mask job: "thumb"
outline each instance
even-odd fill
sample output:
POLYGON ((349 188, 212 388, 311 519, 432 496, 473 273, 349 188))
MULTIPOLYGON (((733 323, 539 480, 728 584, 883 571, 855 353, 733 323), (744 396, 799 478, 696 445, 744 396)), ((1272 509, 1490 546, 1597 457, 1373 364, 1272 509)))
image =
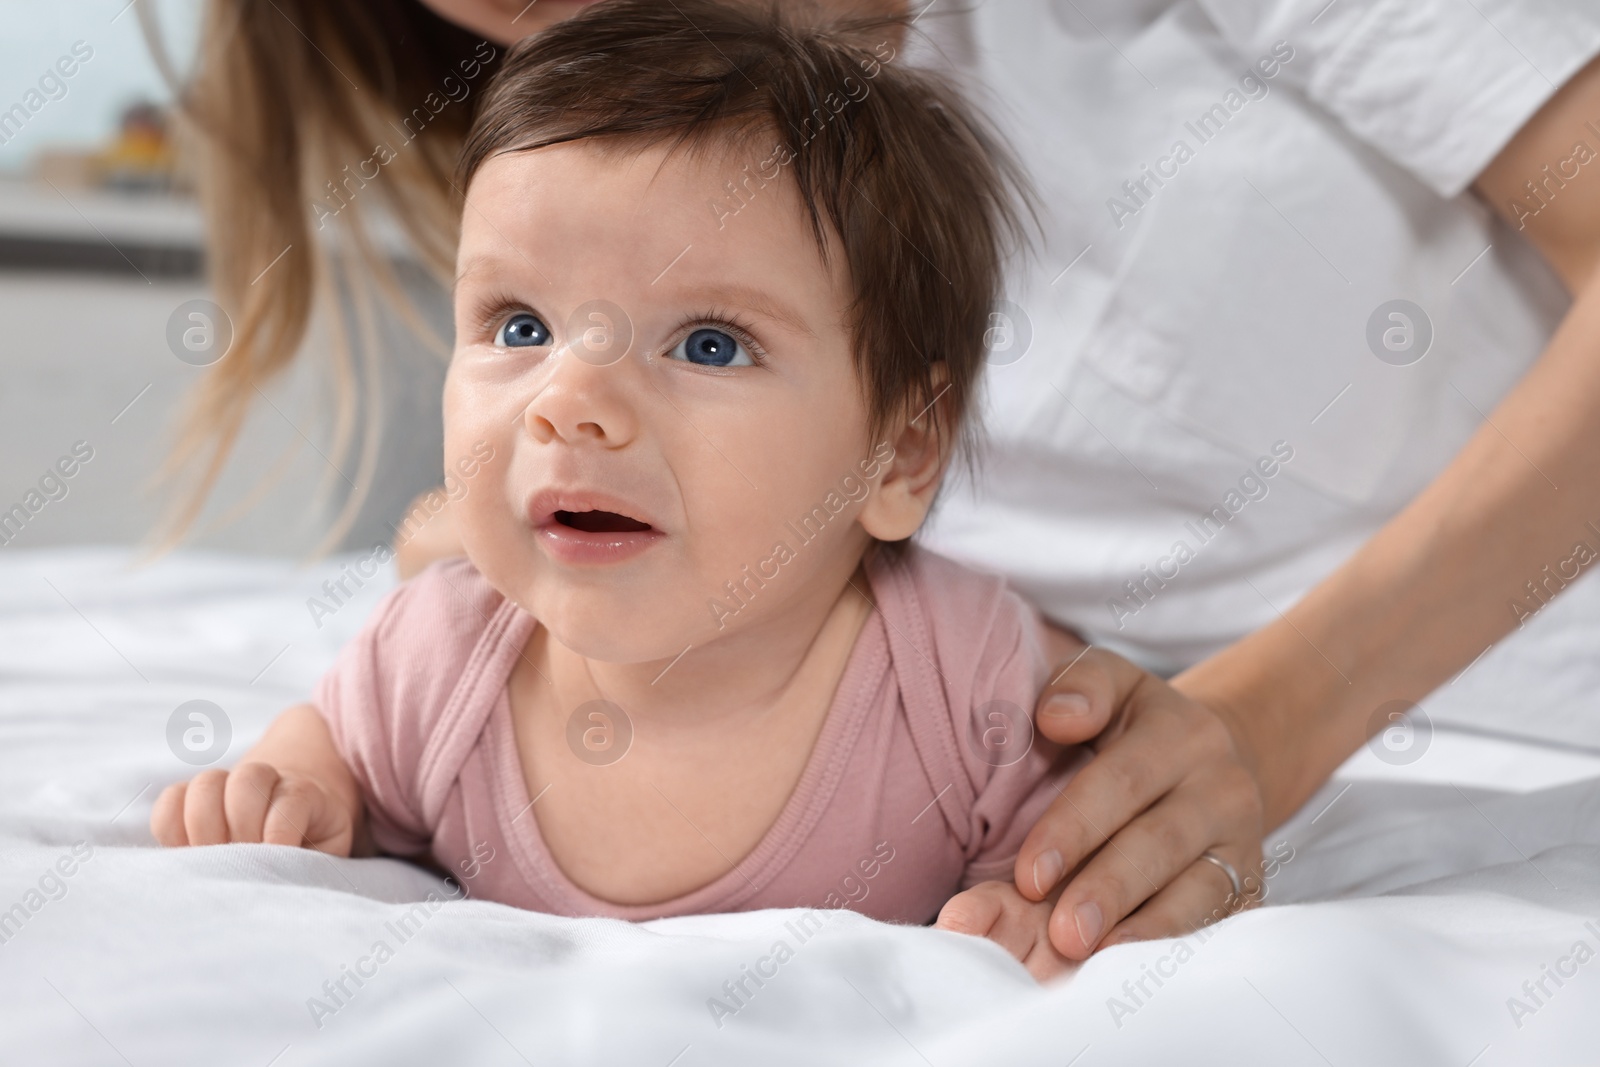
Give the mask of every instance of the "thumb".
POLYGON ((1036 723, 1040 733, 1051 740, 1063 744, 1075 744, 1089 741, 1103 732, 1111 721, 1116 704, 1116 683, 1103 651, 1090 647, 1069 661, 1059 662, 1052 671, 1051 680, 1041 692, 1036 707, 1036 723))
POLYGON ((354 827, 347 810, 325 793, 312 808, 306 834, 308 846, 319 851, 346 858, 351 855, 354 836, 354 827))

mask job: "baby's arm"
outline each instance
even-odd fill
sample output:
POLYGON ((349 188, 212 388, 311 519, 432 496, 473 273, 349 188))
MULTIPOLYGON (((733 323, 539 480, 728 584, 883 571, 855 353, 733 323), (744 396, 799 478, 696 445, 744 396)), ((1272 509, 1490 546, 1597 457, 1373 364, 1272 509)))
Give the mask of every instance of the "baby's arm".
POLYGON ((1007 950, 1041 983, 1076 968, 1077 962, 1064 957, 1053 946, 1048 935, 1048 925, 1060 886, 1043 901, 1033 902, 1022 896, 1011 882, 991 881, 981 883, 952 897, 943 907, 935 924, 937 928, 988 938, 1007 950))
POLYGON ((300 704, 282 713, 232 771, 207 770, 190 781, 172 784, 158 797, 151 815, 151 829, 158 842, 166 846, 202 845, 238 842, 282 844, 307 847, 336 855, 371 854, 360 792, 352 774, 337 751, 325 720, 312 704, 300 704))

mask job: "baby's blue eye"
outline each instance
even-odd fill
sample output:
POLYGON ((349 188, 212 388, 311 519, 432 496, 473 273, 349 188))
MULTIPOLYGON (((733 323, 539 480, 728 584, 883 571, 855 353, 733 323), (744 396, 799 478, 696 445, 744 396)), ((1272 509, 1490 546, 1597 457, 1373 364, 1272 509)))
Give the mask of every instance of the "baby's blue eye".
POLYGON ((700 365, 720 367, 753 365, 753 361, 740 343, 728 333, 713 328, 702 328, 696 330, 671 350, 668 357, 683 360, 700 365))
POLYGON ((537 317, 528 313, 518 313, 510 317, 499 330, 495 342, 498 347, 534 347, 548 345, 551 340, 551 333, 544 323, 537 317))

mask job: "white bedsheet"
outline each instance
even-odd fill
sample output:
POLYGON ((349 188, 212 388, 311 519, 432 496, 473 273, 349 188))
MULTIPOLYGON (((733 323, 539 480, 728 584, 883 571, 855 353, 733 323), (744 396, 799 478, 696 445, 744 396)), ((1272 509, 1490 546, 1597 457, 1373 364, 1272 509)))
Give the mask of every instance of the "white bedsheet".
POLYGON ((129 575, 120 550, 0 554, 0 1004, 0 1062, 70 1064, 624 1063, 660 1067, 723 1063, 956 1064, 1469 1064, 1580 1063, 1600 1057, 1600 760, 1586 753, 1438 731, 1425 758, 1400 769, 1360 756, 1275 838, 1295 851, 1271 883, 1273 906, 1226 921, 1205 937, 1109 949, 1065 981, 1040 989, 998 948, 976 940, 833 913, 802 943, 795 911, 628 923, 550 918, 472 899, 416 908, 443 883, 393 860, 339 861, 297 850, 244 846, 168 851, 152 849, 145 827, 154 793, 192 771, 166 748, 167 717, 183 700, 212 699, 230 716, 234 759, 279 708, 303 697, 391 578, 375 579, 317 630, 305 603, 349 558, 306 569, 227 556, 181 555, 129 575), (737 1002, 725 992, 783 939, 794 954, 737 1002), (79 857, 60 881, 44 877, 80 840, 79 857))

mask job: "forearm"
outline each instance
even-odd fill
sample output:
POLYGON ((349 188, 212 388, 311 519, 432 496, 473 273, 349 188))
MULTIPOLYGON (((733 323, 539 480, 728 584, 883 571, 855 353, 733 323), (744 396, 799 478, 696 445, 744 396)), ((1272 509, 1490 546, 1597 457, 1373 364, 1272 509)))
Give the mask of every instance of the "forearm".
POLYGON ((1375 710, 1391 700, 1419 701, 1511 630, 1593 557, 1574 549, 1578 541, 1600 546, 1600 284, 1591 278, 1578 293, 1576 301, 1539 361, 1488 418, 1444 472, 1351 558, 1278 620, 1173 680, 1177 687, 1222 712, 1241 736, 1261 779, 1270 827, 1288 817, 1366 737, 1375 710))
POLYGON ((401 580, 407 580, 438 559, 460 556, 465 552, 447 490, 442 487, 417 495, 411 503, 397 531, 393 547, 395 554, 397 572, 401 580))

